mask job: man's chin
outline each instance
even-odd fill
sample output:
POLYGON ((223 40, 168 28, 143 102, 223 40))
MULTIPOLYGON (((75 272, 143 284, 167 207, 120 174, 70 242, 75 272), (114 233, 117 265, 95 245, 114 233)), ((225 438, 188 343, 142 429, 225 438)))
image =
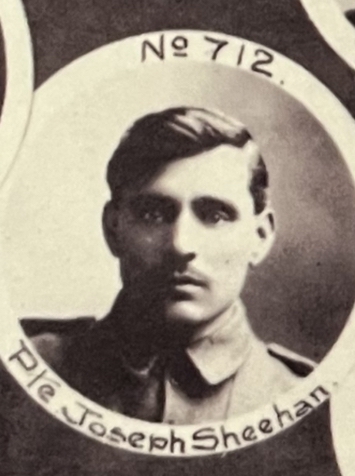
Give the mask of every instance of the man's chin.
POLYGON ((187 301, 180 301, 168 303, 166 307, 166 321, 169 322, 181 323, 195 325, 207 322, 211 318, 209 314, 199 304, 193 301, 185 300, 187 301))

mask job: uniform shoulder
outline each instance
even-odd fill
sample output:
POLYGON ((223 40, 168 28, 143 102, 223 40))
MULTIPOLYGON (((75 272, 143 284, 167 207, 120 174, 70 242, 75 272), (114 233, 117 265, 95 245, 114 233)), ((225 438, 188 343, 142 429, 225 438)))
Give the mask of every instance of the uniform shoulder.
POLYGON ((293 388, 314 369, 315 365, 312 361, 297 354, 280 345, 272 343, 268 345, 259 339, 255 339, 246 360, 235 375, 233 391, 230 409, 230 415, 234 416, 250 412, 263 405, 270 403, 280 396, 293 388))
POLYGON ((269 343, 265 346, 267 347, 268 354, 272 357, 277 359, 287 367, 294 374, 300 377, 306 377, 316 368, 317 364, 309 358, 302 356, 297 353, 292 351, 281 345, 274 343, 269 343))
POLYGON ((96 321, 96 318, 92 316, 84 316, 86 317, 68 318, 30 318, 26 317, 20 319, 21 326, 28 337, 32 337, 47 333, 67 336, 84 332, 90 328, 96 321))
POLYGON ((96 321, 95 317, 78 317, 80 318, 66 319, 42 318, 23 318, 19 320, 26 335, 30 337, 39 354, 50 364, 57 366, 63 359, 67 344, 73 337, 78 336, 91 328, 96 321))

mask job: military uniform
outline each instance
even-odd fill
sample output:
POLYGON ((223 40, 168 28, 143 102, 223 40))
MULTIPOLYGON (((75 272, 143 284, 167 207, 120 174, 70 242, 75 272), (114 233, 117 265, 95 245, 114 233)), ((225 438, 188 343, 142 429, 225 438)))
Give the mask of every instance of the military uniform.
POLYGON ((313 362, 274 344, 267 345, 258 339, 249 326, 243 305, 239 302, 235 304, 233 312, 208 324, 187 347, 176 349, 170 353, 152 355, 138 368, 133 366, 123 351, 125 336, 117 332, 117 324, 124 308, 119 298, 109 315, 101 321, 91 318, 70 321, 38 320, 22 320, 26 333, 31 336, 40 354, 59 375, 74 388, 84 395, 109 409, 140 419, 177 424, 188 424, 219 420, 243 414, 271 401, 280 394, 287 391, 314 368, 313 362))
MULTIPOLYGON (((120 354, 116 335, 112 331, 112 322, 122 310, 114 306, 113 312, 101 321, 91 318, 68 320, 25 319, 22 323, 27 334, 31 336, 39 351, 56 371, 74 387, 90 398, 112 409, 145 418, 183 423, 191 416, 193 421, 222 418, 241 413, 272 399, 274 395, 291 387, 312 370, 312 363, 279 347, 262 343, 252 333, 242 315, 243 309, 238 307, 239 318, 219 322, 207 327, 188 349, 159 365, 159 356, 153 357, 145 368, 132 369, 120 354)), ((274 476, 279 475, 302 476, 340 476, 332 446, 328 404, 326 403, 292 426, 261 443, 230 453, 201 458, 167 458, 131 453, 105 445, 81 434, 59 421, 34 402, 6 371, 0 365, 0 438, 0 476, 56 475, 91 476, 98 473, 107 476, 143 476, 168 474, 174 476, 189 474, 196 476, 228 476, 236 474, 240 476, 274 476)))

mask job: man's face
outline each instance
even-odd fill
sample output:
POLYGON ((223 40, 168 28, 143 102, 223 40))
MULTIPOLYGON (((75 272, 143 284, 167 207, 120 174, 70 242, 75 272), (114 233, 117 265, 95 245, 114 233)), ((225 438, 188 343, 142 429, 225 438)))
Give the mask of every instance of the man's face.
POLYGON ((141 296, 158 296, 166 319, 198 324, 212 319, 231 306, 242 291, 250 263, 257 264, 267 253, 272 241, 273 229, 270 220, 270 210, 255 216, 253 199, 249 190, 250 173, 249 166, 250 153, 256 153, 253 144, 248 144, 242 149, 225 145, 191 158, 177 160, 167 165, 147 184, 138 190, 127 191, 117 209, 111 207, 105 227, 111 229, 110 247, 120 259, 121 271, 124 286, 141 296))

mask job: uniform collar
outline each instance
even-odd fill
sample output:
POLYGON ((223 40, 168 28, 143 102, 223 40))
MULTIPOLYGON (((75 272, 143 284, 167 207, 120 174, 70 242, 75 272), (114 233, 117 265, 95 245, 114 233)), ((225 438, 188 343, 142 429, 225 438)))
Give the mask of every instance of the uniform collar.
POLYGON ((187 347, 186 352, 192 362, 204 380, 210 385, 216 385, 224 381, 236 373, 247 358, 250 352, 252 346, 252 342, 256 339, 248 322, 244 306, 241 301, 237 301, 228 311, 220 316, 201 330, 195 338, 193 342, 187 347))
MULTIPOLYGON (((238 299, 230 308, 198 331, 189 345, 185 348, 185 352, 203 380, 209 385, 217 385, 235 374, 247 358, 251 350, 253 342, 257 340, 249 324, 244 305, 238 299)), ((120 317, 128 311, 122 299, 122 295, 119 295, 110 314, 101 322, 101 328, 104 332, 106 341, 108 334, 115 343, 115 353, 117 357, 117 334, 110 331, 111 325, 120 322, 120 317)), ((157 360, 157 355, 153 355, 143 367, 136 369, 130 365, 123 354, 119 352, 121 361, 126 369, 133 374, 148 377, 157 360)), ((105 349, 112 348, 108 344, 105 349)))

